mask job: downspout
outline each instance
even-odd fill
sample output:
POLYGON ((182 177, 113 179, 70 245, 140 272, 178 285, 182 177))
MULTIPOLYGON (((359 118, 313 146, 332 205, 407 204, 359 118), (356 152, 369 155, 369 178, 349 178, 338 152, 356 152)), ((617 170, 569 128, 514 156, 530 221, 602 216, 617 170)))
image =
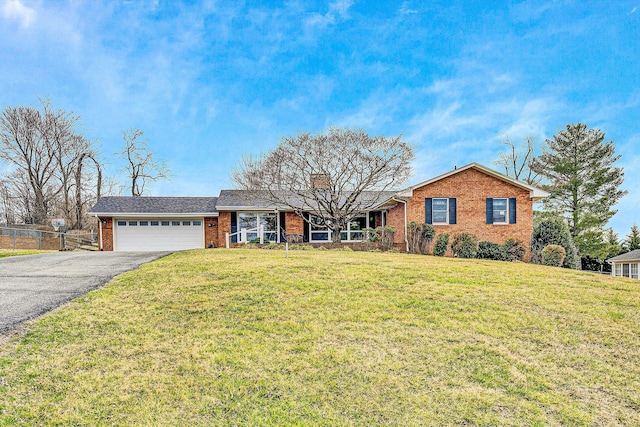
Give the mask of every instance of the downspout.
POLYGON ((98 218, 99 226, 99 250, 102 251, 103 251, 103 239, 102 226, 102 222, 98 216, 96 215, 97 220, 98 218))
POLYGON ((404 232, 403 230, 405 244, 406 248, 406 253, 409 253, 409 245, 407 235, 407 202, 403 200, 394 198, 391 199, 395 201, 403 203, 404 205, 404 232))

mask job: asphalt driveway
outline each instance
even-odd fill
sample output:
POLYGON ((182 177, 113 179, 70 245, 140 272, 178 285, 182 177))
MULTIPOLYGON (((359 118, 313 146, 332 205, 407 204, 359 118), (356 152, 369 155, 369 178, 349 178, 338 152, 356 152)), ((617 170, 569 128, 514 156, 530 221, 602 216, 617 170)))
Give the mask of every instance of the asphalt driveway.
POLYGON ((0 258, 0 334, 8 332, 23 322, 41 315, 77 297, 102 286, 118 274, 137 268, 142 264, 169 254, 171 252, 61 252, 57 253, 0 258))

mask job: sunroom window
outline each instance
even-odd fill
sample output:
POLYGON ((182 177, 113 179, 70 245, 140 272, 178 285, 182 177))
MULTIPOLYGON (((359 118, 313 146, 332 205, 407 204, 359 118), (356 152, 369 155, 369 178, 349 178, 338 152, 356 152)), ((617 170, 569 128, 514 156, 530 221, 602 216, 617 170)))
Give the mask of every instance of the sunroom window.
MULTIPOLYGON (((341 241, 361 241, 365 238, 363 229, 367 228, 367 216, 360 216, 353 219, 348 224, 342 226, 341 235, 341 241)), ((332 233, 324 223, 324 221, 319 217, 311 214, 309 227, 310 235, 310 240, 313 242, 324 242, 332 240, 332 233)))
POLYGON ((276 212, 240 212, 238 215, 238 228, 240 231, 245 230, 244 236, 241 236, 241 241, 246 242, 250 242, 259 239, 258 228, 259 225, 263 227, 263 239, 267 241, 275 242, 277 239, 278 218, 276 212))

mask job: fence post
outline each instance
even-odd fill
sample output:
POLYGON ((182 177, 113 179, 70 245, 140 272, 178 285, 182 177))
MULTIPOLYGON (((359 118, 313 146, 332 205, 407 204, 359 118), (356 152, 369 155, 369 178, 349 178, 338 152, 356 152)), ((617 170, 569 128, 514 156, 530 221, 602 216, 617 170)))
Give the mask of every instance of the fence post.
POLYGON ((261 225, 258 230, 260 234, 260 244, 263 244, 264 242, 264 227, 261 225))
POLYGON ((17 232, 15 228, 13 231, 13 250, 17 250, 16 249, 17 232))
POLYGON ((41 230, 39 233, 39 250, 42 250, 42 243, 43 237, 43 233, 41 230))
POLYGON ((227 231, 225 234, 225 238, 226 248, 229 249, 230 245, 230 239, 229 234, 227 231))

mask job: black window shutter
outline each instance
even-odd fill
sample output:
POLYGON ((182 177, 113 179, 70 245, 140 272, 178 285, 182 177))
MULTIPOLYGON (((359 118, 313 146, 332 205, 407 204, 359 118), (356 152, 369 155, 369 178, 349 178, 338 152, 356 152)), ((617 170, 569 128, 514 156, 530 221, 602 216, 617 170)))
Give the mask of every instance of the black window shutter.
POLYGON ((425 198, 425 223, 427 224, 431 224, 433 223, 432 216, 432 198, 425 198))
POLYGON ((509 223, 512 224, 516 224, 516 198, 509 198, 509 223))
POLYGON ((456 198, 450 198, 449 201, 449 224, 456 224, 457 218, 456 207, 457 201, 456 203, 456 198))
POLYGON ((486 201, 486 223, 489 224, 493 224, 493 198, 487 198, 486 201))
MULTIPOLYGON (((303 241, 305 242, 309 242, 310 240, 310 235, 309 231, 310 225, 308 222, 303 220, 303 241)), ((305 219, 309 220, 309 213, 305 213, 303 214, 305 219)))

